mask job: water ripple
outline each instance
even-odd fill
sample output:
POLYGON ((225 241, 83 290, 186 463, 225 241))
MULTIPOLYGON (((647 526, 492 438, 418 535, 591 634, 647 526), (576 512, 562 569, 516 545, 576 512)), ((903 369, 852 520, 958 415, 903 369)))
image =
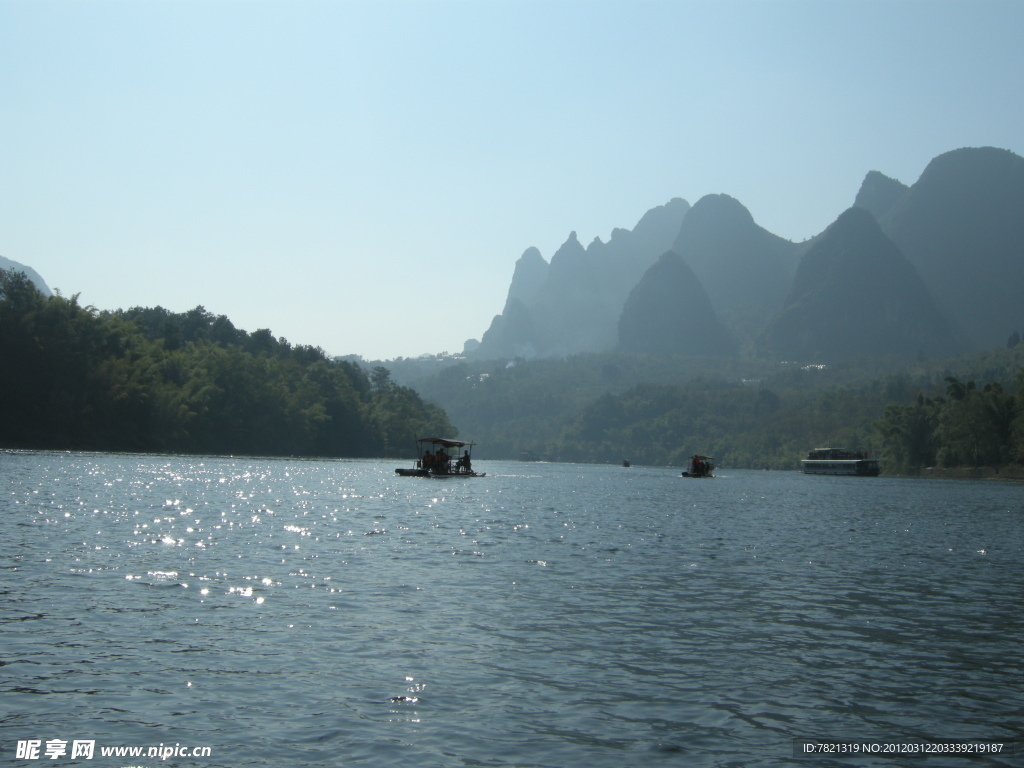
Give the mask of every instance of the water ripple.
MULTIPOLYGON (((1 502, 7 533, 1 586, 0 723, 7 745, 20 739, 93 738, 105 746, 175 743, 213 747, 205 766, 378 765, 390 760, 434 766, 773 766, 809 763, 792 757, 793 738, 958 738, 1022 740, 1024 663, 1019 595, 1024 593, 1024 488, 1011 484, 809 477, 788 473, 731 472, 709 483, 686 482, 673 470, 493 463, 486 478, 472 482, 395 478, 391 462, 266 460, 8 452, 0 454, 1 502)), ((995 756, 942 765, 1012 766, 1013 758, 995 756)), ((898 758, 857 764, 900 766, 898 758)))

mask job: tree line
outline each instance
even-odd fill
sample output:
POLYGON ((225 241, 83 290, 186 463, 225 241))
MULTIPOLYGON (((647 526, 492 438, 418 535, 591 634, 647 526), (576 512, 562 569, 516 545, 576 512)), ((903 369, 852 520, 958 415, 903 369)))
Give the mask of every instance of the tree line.
POLYGON ((725 361, 616 355, 583 355, 565 359, 493 364, 490 368, 462 363, 417 382, 416 387, 443 406, 455 421, 493 456, 561 461, 685 466, 693 454, 715 455, 720 465, 741 468, 795 469, 811 449, 830 446, 864 450, 881 460, 885 473, 911 473, 930 466, 1000 466, 1024 463, 1024 346, 1011 345, 962 358, 906 362, 871 358, 829 367, 756 361, 725 361))
POLYGON ((1001 382, 990 382, 979 387, 972 381, 963 382, 953 376, 946 377, 945 393, 928 396, 921 392, 913 403, 889 404, 876 426, 882 438, 889 472, 913 472, 923 467, 989 466, 998 467, 1014 464, 1024 464, 1024 367, 1015 375, 1014 392, 1008 391, 1001 382))
POLYGON ((550 360, 451 365, 415 383, 434 406, 412 388, 394 382, 388 369, 329 359, 319 347, 295 346, 264 329, 249 333, 200 307, 178 314, 159 307, 102 312, 78 304, 78 297, 43 296, 22 273, 0 272, 0 447, 301 456, 412 456, 417 435, 457 436, 453 420, 492 458, 545 458, 551 460, 684 466, 693 453, 711 455, 731 467, 793 469, 811 448, 828 445, 868 450, 881 459, 884 472, 911 473, 929 466, 1000 466, 1024 463, 1024 348, 1014 333, 1003 350, 994 349, 961 359, 894 365, 876 359, 828 368, 756 361, 726 361, 605 354, 550 360))
POLYGON ((263 328, 251 333, 235 328, 228 318, 198 308, 178 314, 159 307, 102 312, 78 304, 78 296, 43 296, 22 272, 0 271, 0 446, 24 448, 266 455, 357 457, 414 455, 416 435, 456 433, 443 410, 422 400, 413 389, 394 383, 384 367, 367 372, 356 364, 332 360, 318 347, 294 346, 263 328))
POLYGON ((588 461, 635 457, 638 462, 684 466, 691 453, 711 453, 733 467, 793 469, 811 448, 828 446, 867 450, 880 460, 886 474, 913 474, 927 467, 999 467, 1024 464, 1024 369, 1018 371, 1011 391, 999 381, 980 385, 948 375, 944 394, 925 395, 921 390, 911 402, 890 402, 893 397, 906 401, 906 382, 898 377, 866 386, 826 388, 815 391, 779 390, 720 381, 695 381, 680 385, 639 385, 620 395, 605 395, 588 405, 562 432, 554 444, 555 453, 567 460, 588 461))

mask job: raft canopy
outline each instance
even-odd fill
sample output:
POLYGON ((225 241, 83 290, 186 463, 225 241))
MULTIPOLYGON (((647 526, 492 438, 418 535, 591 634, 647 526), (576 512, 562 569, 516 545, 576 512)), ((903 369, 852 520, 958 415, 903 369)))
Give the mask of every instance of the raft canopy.
POLYGON ((455 447, 459 448, 467 446, 474 446, 476 443, 457 440, 447 438, 429 437, 427 438, 421 438, 417 441, 420 443, 429 443, 435 445, 440 445, 447 449, 455 447))

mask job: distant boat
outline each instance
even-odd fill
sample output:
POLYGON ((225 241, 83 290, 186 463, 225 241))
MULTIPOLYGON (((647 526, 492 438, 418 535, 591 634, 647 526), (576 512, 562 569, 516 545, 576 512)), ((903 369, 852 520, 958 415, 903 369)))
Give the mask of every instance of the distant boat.
POLYGON ((683 477, 704 478, 714 477, 713 472, 715 467, 713 457, 698 455, 694 455, 691 459, 689 470, 685 470, 681 473, 683 477))
POLYGON ((396 468, 395 472, 401 477, 483 477, 486 473, 473 471, 470 452, 475 443, 445 438, 431 438, 418 439, 419 449, 423 451, 422 457, 417 459, 413 468, 396 468), (464 455, 453 457, 450 452, 453 447, 457 451, 464 448, 464 455))
POLYGON ((819 448, 811 451, 801 463, 802 472, 806 474, 815 474, 861 476, 878 476, 880 472, 878 460, 869 458, 870 454, 860 451, 855 451, 839 448, 819 448))
POLYGON ((629 468, 631 467, 631 463, 627 460, 624 459, 622 463, 623 468, 629 468))

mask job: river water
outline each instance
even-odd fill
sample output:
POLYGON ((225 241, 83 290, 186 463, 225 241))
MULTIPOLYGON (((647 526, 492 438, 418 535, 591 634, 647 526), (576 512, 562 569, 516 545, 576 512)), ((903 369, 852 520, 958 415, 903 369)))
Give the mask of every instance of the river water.
POLYGON ((551 766, 1004 766, 1024 764, 1024 485, 994 482, 805 476, 790 472, 721 471, 714 480, 685 479, 674 469, 476 461, 485 478, 438 480, 396 477, 393 462, 0 452, 0 502, 5 544, 0 560, 0 764, 107 766, 551 766), (943 739, 1014 743, 998 754, 968 757, 801 756, 794 740, 933 741, 943 739), (171 757, 104 757, 100 748, 159 746, 171 757), (71 756, 75 740, 94 743, 94 756, 71 756))

